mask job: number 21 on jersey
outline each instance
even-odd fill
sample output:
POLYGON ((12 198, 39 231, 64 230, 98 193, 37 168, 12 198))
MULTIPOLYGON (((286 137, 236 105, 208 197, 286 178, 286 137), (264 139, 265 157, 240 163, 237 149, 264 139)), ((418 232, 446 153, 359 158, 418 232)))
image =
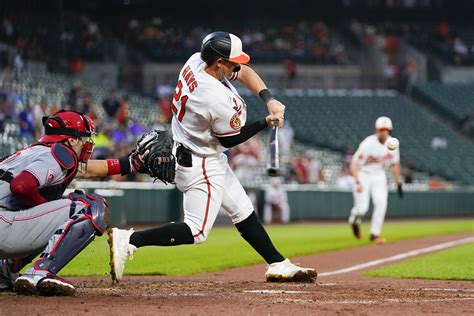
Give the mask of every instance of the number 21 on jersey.
POLYGON ((174 101, 181 103, 179 110, 178 109, 172 101, 171 106, 171 108, 174 113, 177 117, 178 121, 181 122, 185 114, 186 110, 186 102, 188 101, 189 97, 186 95, 182 95, 182 91, 183 85, 181 80, 179 80, 176 88, 173 94, 174 101))

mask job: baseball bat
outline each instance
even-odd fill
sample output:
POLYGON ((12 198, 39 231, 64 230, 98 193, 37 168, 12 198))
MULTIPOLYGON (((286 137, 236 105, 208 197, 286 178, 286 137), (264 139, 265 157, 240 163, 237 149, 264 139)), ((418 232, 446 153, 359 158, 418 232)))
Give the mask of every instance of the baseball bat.
POLYGON ((278 133, 278 121, 273 121, 273 125, 270 140, 270 144, 269 148, 270 152, 270 163, 269 167, 267 171, 268 175, 272 177, 278 177, 280 174, 279 148, 278 133))

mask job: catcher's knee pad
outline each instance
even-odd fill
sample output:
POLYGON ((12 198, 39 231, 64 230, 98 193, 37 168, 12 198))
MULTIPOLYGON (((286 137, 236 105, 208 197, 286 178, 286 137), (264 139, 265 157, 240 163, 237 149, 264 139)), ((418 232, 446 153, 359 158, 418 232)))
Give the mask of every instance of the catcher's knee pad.
POLYGON ((71 219, 79 218, 80 216, 85 215, 90 218, 91 221, 97 232, 97 235, 101 236, 104 232, 107 226, 108 222, 109 213, 108 204, 106 200, 100 196, 92 193, 86 194, 77 191, 69 195, 70 199, 74 201, 79 201, 84 204, 84 208, 79 211, 76 211, 76 205, 74 202, 71 206, 71 219))
POLYGON ((98 233, 98 231, 89 215, 83 214, 78 217, 70 220, 56 231, 50 240, 46 248, 34 265, 34 269, 39 270, 44 270, 56 274, 69 262, 88 245, 90 244, 98 233))

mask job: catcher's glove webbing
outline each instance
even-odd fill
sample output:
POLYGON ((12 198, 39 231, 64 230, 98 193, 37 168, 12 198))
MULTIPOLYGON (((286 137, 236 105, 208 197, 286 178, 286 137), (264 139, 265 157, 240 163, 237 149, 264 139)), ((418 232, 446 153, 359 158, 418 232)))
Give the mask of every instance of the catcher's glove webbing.
POLYGON ((130 154, 130 162, 134 172, 145 173, 156 179, 158 179, 165 183, 174 183, 175 173, 175 158, 172 152, 172 142, 166 131, 154 130, 153 131, 145 134, 138 140, 136 149, 130 154))

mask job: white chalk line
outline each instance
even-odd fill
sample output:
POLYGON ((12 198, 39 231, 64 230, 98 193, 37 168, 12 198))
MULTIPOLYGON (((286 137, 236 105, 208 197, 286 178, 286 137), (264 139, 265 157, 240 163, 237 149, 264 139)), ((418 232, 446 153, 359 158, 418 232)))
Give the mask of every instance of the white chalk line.
POLYGON ((424 303, 441 302, 464 301, 474 301, 474 297, 470 297, 464 298, 454 297, 456 298, 444 298, 422 299, 390 299, 368 300, 334 300, 322 301, 303 299, 279 299, 273 300, 274 302, 287 303, 313 304, 318 305, 330 305, 334 304, 345 305, 350 305, 354 304, 363 305, 370 305, 388 303, 424 303))
POLYGON ((462 239, 443 243, 432 246, 419 249, 407 252, 384 258, 370 261, 365 263, 359 264, 346 268, 328 272, 319 273, 317 277, 322 277, 347 273, 371 267, 389 262, 405 259, 411 257, 417 256, 423 254, 441 250, 452 247, 472 242, 474 242, 474 237, 471 237, 462 239))

